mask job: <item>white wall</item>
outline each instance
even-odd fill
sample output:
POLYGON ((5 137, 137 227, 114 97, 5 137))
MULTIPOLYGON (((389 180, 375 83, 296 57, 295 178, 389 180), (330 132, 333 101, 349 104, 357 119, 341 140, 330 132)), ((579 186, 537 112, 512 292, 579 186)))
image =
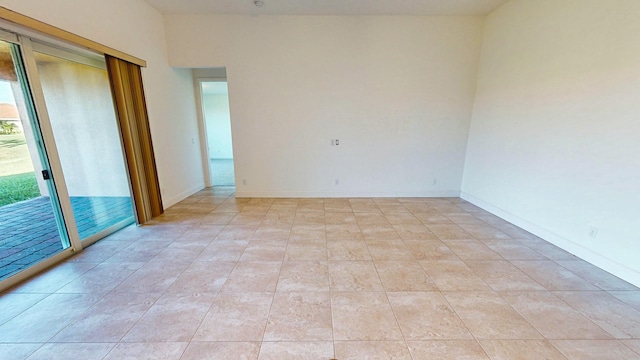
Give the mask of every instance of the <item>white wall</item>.
POLYGON ((229 99, 228 95, 218 94, 205 94, 203 97, 204 112, 206 123, 209 152, 210 159, 232 159, 233 155, 230 112, 229 105, 229 99))
POLYGON ((231 110, 238 196, 459 196, 468 127, 472 108, 483 21, 482 17, 354 17, 169 15, 165 17, 170 64, 181 67, 216 67, 226 66, 231 110), (340 139, 340 146, 331 146, 331 139, 340 139))
POLYGON ((636 0, 535 0, 513 0, 488 16, 486 20, 476 99, 468 144, 463 186, 463 197, 497 213, 554 243, 635 284, 640 286, 640 232, 637 227, 640 216, 640 38, 640 2, 636 0), (590 227, 598 228, 596 238, 589 236, 590 227))
POLYGON ((143 69, 143 75, 152 135, 164 205, 167 207, 196 191, 204 186, 198 138, 198 129, 195 110, 191 71, 183 69, 172 69, 168 63, 162 15, 142 0, 88 0, 84 1, 66 0, 57 0, 54 5, 48 0, 0 0, 0 5, 23 14, 146 60, 149 67, 143 69))

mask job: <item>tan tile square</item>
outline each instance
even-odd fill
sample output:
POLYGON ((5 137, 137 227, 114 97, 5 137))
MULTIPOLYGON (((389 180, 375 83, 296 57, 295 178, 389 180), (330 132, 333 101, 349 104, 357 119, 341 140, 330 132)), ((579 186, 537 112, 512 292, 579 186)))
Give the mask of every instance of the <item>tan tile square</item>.
POLYGON ((445 360, 455 359, 474 360, 489 360, 489 358, 485 353, 480 345, 474 340, 440 340, 436 341, 407 341, 411 353, 414 359, 445 360))
POLYGON ((403 205, 411 212, 417 215, 420 214, 426 214, 431 213, 441 215, 441 213, 436 210, 432 205, 426 203, 414 202, 403 202, 403 205))
POLYGON ((513 292, 502 294, 502 297, 547 339, 613 339, 610 335, 550 292, 542 291, 536 291, 534 292, 513 292))
POLYGON ((194 336, 192 341, 261 341, 262 339, 273 297, 273 293, 238 293, 236 294, 219 294, 215 300, 194 336))
POLYGON ((373 262, 371 261, 329 261, 330 286, 332 291, 383 291, 383 287, 373 262))
POLYGON ((367 246, 363 240, 344 240, 340 239, 338 240, 327 240, 327 251, 329 260, 370 260, 372 259, 367 246))
POLYGON ((323 210, 316 211, 298 211, 295 216, 294 220, 294 224, 325 224, 325 216, 323 210))
POLYGON ((179 360, 181 356, 188 344, 187 342, 147 342, 145 343, 118 343, 115 346, 104 359, 107 360, 129 360, 154 359, 179 360))
POLYGON ((292 225, 294 221, 295 215, 295 209, 291 212, 279 212, 272 209, 265 216, 260 225, 292 225))
POLYGON ((478 218, 475 214, 472 214, 464 212, 460 208, 453 206, 444 207, 440 206, 436 208, 441 212, 445 214, 447 218, 448 218, 452 221, 457 224, 466 224, 464 225, 473 224, 484 225, 485 223, 478 218))
POLYGON ((281 292, 284 291, 329 291, 329 276, 327 262, 311 261, 285 261, 282 266, 277 287, 277 291, 281 292))
POLYGON ((333 292, 331 296, 332 298, 333 326, 334 340, 402 340, 402 336, 385 293, 367 292, 333 292))
POLYGON ((541 340, 481 340, 480 343, 492 360, 537 360, 541 359, 556 360, 565 360, 561 353, 547 341, 541 340))
POLYGON ((486 283, 494 290, 498 291, 519 290, 546 290, 542 286, 522 272, 508 261, 467 261, 466 264, 486 283))
POLYGON ((33 342, 45 342, 65 327, 77 316, 96 303, 99 299, 101 295, 85 294, 52 294, 35 305, 26 310, 0 326, 0 343, 33 342), (29 323, 29 327, 24 325, 29 323))
POLYGON ((404 242, 407 247, 412 253, 415 259, 420 260, 460 260, 441 240, 404 240, 404 242))
POLYGON ((549 290, 597 290, 599 289, 580 277, 552 261, 542 261, 512 261, 512 263, 529 276, 549 290))
POLYGON ((276 261, 244 261, 239 263, 231 273, 227 281, 220 291, 224 292, 274 292, 275 290, 282 262, 276 261))
POLYGON ((540 239, 536 240, 526 240, 520 241, 524 244, 547 258, 553 260, 580 260, 576 256, 564 250, 563 250, 552 244, 540 239))
POLYGON ((210 243, 198 256, 195 261, 203 261, 207 262, 214 261, 237 261, 240 257, 249 243, 247 240, 217 240, 210 243))
POLYGON ((553 293, 559 297, 610 334, 619 339, 640 338, 640 312, 621 302, 606 292, 602 291, 562 291, 553 293))
MULTIPOLYGON (((120 284, 135 272, 141 268, 145 263, 141 262, 104 262, 94 267, 77 277, 66 285, 60 288, 57 292, 62 293, 107 293, 120 284)), ((17 290, 18 292, 27 291, 41 292, 39 291, 53 292, 56 290, 50 288, 46 291, 46 287, 43 286, 37 277, 34 282, 29 282, 17 290)), ((55 282, 58 277, 43 277, 44 281, 50 281, 55 282)))
POLYGON ((169 293, 203 293, 216 294, 222 287, 236 264, 235 262, 227 261, 208 262, 204 261, 197 261, 192 263, 187 268, 166 291, 169 293))
POLYGON ((438 240, 438 237, 433 233, 424 225, 401 224, 399 225, 393 225, 396 231, 402 240, 438 240))
POLYGON ((377 206, 375 202, 371 199, 367 199, 361 198, 363 199, 349 199, 350 204, 352 209, 354 213, 358 213, 362 212, 369 213, 381 213, 377 206))
POLYGON ((326 233, 327 239, 333 240, 356 239, 363 239, 363 235, 360 229, 357 225, 326 225, 326 233))
MULTIPOLYGON (((67 284, 75 280, 100 264, 96 262, 68 262, 57 265, 50 269, 18 285, 10 290, 11 293, 49 294, 58 290, 67 284)), ((100 278, 100 272, 104 273, 115 271, 124 270, 124 274, 115 277, 127 276, 142 265, 142 263, 135 263, 125 264, 121 270, 117 264, 111 263, 99 267, 100 271, 90 277, 96 281, 100 278)), ((123 280, 122 278, 111 280, 111 288, 123 280)))
POLYGON ((471 234, 474 238, 479 239, 510 239, 511 237, 507 234, 487 224, 478 224, 472 223, 466 224, 458 222, 454 220, 457 224, 467 232, 471 234))
POLYGON ((505 259, 510 260, 547 260, 546 257, 530 248, 519 241, 511 239, 507 240, 498 240, 490 239, 488 240, 482 240, 482 242, 495 252, 505 259))
POLYGON ((257 225, 226 225, 224 229, 220 232, 216 238, 216 240, 248 240, 252 238, 254 234, 257 229, 257 225))
POLYGON ((289 241, 285 254, 285 260, 315 260, 324 261, 328 260, 327 249, 327 240, 309 240, 307 241, 289 241))
POLYGON ((477 240, 456 240, 454 241, 450 240, 445 242, 450 249, 462 260, 504 260, 503 258, 481 242, 477 240))
POLYGON ((249 203, 243 207, 240 211, 241 213, 252 214, 266 214, 269 210, 271 206, 270 204, 253 204, 249 203))
POLYGON ((231 225, 246 225, 251 226, 251 225, 255 226, 259 225, 263 220, 265 216, 264 214, 244 213, 239 213, 228 223, 231 225))
POLYGON ((427 228, 435 234, 439 238, 442 240, 446 239, 449 240, 458 240, 471 239, 473 236, 460 227, 454 224, 427 224, 427 228))
POLYGON ((583 260, 569 261, 564 261, 560 260, 555 262, 582 278, 601 289, 606 290, 624 290, 629 291, 634 290, 638 290, 638 288, 631 284, 583 260))
POLYGON ((290 236, 292 225, 288 224, 284 224, 268 225, 263 224, 258 227, 252 238, 252 240, 270 241, 275 240, 288 240, 290 236))
POLYGON ((325 212, 325 223, 328 225, 352 225, 357 224, 356 218, 349 207, 348 212, 325 212))
POLYGON ((298 209, 297 207, 298 212, 304 212, 309 211, 313 212, 320 211, 324 211, 324 200, 322 199, 300 199, 298 203, 298 209))
POLYGON ((396 213, 384 213, 385 216, 388 222, 393 225, 399 225, 403 224, 412 225, 417 225, 421 224, 420 220, 416 216, 411 213, 407 212, 400 212, 396 213))
POLYGON ((194 261, 210 243, 209 241, 197 241, 182 240, 178 241, 174 241, 172 244, 165 248, 150 260, 151 261, 169 262, 179 258, 182 261, 189 262, 194 261))
POLYGON ((358 225, 390 225, 386 217, 381 213, 375 212, 371 213, 363 212, 358 212, 354 214, 358 225))
POLYGON ((137 322, 121 341, 126 342, 145 342, 168 341, 180 342, 181 341, 190 341, 208 310, 214 298, 214 295, 208 294, 199 294, 166 294, 159 299, 137 322))
POLYGON ((567 360, 609 360, 632 359, 638 359, 638 354, 634 352, 616 340, 554 340, 550 342, 565 356, 567 360))
POLYGON ((0 324, 2 324, 36 304, 45 298, 49 294, 32 294, 10 293, 3 293, 0 297, 0 309, 3 309, 0 313, 0 324))
POLYGON ((375 263, 379 276, 386 291, 424 291, 437 290, 437 288, 417 261, 376 261, 375 263))
POLYGON ((223 359, 226 360, 253 360, 257 359, 260 348, 260 342, 191 342, 180 359, 181 360, 223 359))
POLYGON ((462 261, 448 261, 418 261, 425 270, 431 279, 441 291, 475 291, 479 290, 486 291, 492 289, 462 261))
POLYGON ((327 240, 325 225, 321 224, 311 225, 305 225, 293 224, 292 229, 289 240, 294 241, 321 240, 327 240))
POLYGON ((124 248, 108 259, 111 262, 146 262, 150 260, 173 242, 171 241, 156 241, 137 241, 124 248))
POLYGON ((640 311, 640 290, 635 291, 609 291, 608 293, 615 297, 619 300, 635 309, 635 310, 640 311))
POLYGON ((542 339, 542 336, 520 315, 499 296, 495 293, 491 292, 475 292, 467 291, 465 292, 456 292, 444 293, 444 295, 456 312, 464 322, 476 339, 542 339))
POLYGON ((400 240, 399 236, 395 230, 392 225, 364 224, 366 225, 359 225, 364 239, 371 240, 400 240))
POLYGON ((402 240, 365 240, 366 244, 373 259, 382 261, 399 260, 413 260, 415 259, 412 253, 402 240))
POLYGON ((331 300, 328 292, 283 292, 275 295, 268 320, 263 340, 266 341, 299 341, 332 340, 331 300))
POLYGON ((333 198, 324 199, 324 208, 325 212, 352 212, 351 206, 348 199, 333 198))
POLYGON ((335 353, 336 359, 345 360, 378 359, 411 360, 412 358, 404 341, 335 341, 335 353))
POLYGON ((450 224, 454 224, 450 219, 443 215, 439 212, 431 209, 431 211, 423 212, 413 212, 414 216, 419 219, 420 222, 425 225, 450 224))
POLYGON ((112 343, 46 343, 31 355, 28 359, 41 360, 69 360, 69 354, 73 354, 73 357, 79 359, 102 359, 111 349, 115 345, 112 343))
POLYGON ((226 225, 235 217, 235 213, 215 212, 213 212, 201 219, 203 224, 214 225, 226 225))
POLYGON ((256 240, 252 240, 248 244, 239 260, 241 261, 282 261, 287 247, 287 240, 272 240, 268 241, 256 240))
POLYGON ((160 294, 134 294, 118 293, 116 294, 108 294, 99 301, 87 311, 83 313, 54 337, 52 342, 84 342, 88 343, 109 342, 118 342, 151 307, 160 296, 160 294))
POLYGON ((113 291, 117 292, 140 293, 159 293, 164 292, 167 288, 171 286, 180 275, 188 266, 190 262, 184 262, 176 261, 166 263, 165 262, 148 262, 116 287, 113 291))
POLYGON ((640 339, 633 339, 631 340, 620 340, 620 342, 624 344, 626 346, 640 355, 640 339))
POLYGON ((312 359, 326 360, 334 358, 334 350, 333 343, 328 341, 308 342, 299 341, 295 342, 268 342, 264 341, 260 349, 259 360, 289 360, 312 359))
POLYGON ((44 344, 38 343, 26 343, 8 344, 4 344, 0 343, 0 358, 4 360, 21 360, 25 359, 44 344))
POLYGON ((434 340, 457 339, 472 339, 471 335, 460 318, 455 313, 446 300, 439 292, 399 292, 397 293, 387 293, 388 297, 404 337, 407 340, 434 340))

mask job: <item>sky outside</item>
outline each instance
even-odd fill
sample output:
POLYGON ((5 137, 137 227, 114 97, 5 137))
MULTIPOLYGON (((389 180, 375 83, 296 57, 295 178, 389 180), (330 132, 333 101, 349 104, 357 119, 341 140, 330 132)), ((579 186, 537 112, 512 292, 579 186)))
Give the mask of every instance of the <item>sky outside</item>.
POLYGON ((5 81, 0 81, 0 103, 4 103, 15 104, 15 101, 11 87, 9 82, 5 81))

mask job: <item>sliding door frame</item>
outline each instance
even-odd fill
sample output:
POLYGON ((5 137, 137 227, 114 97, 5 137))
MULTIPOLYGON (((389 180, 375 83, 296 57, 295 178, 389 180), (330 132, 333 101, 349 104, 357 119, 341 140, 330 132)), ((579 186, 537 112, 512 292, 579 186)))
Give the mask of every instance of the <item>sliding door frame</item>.
MULTIPOLYGON (((47 117, 46 111, 43 112, 43 94, 37 76, 34 80, 33 67, 36 61, 29 54, 31 47, 30 39, 0 30, 0 40, 19 46, 21 64, 14 64, 18 67, 22 67, 24 74, 18 74, 18 81, 23 89, 23 94, 30 110, 34 112, 35 119, 30 118, 25 120, 35 123, 33 131, 40 134, 33 134, 39 144, 37 152, 43 152, 38 157, 42 159, 46 157, 46 164, 52 174, 53 179, 47 181, 56 181, 52 184, 46 183, 52 200, 52 209, 54 213, 60 211, 61 220, 55 213, 58 232, 64 231, 59 236, 64 245, 68 239, 69 247, 63 249, 59 252, 5 279, 0 282, 0 291, 15 285, 56 264, 82 250, 82 245, 79 239, 77 230, 71 207, 59 159, 53 138, 53 133, 49 122, 41 120, 47 117), (26 80, 26 84, 21 83, 26 80)), ((36 172, 36 176, 43 175, 36 172)))
MULTIPOLYGON (((162 214, 163 210, 150 135, 146 106, 142 85, 140 68, 147 66, 146 61, 128 54, 0 6, 0 38, 9 37, 8 41, 19 46, 26 77, 31 94, 24 94, 31 97, 34 111, 42 134, 42 142, 48 156, 48 166, 55 181, 55 186, 68 241, 70 246, 55 255, 43 260, 28 268, 0 282, 0 292, 23 281, 71 256, 109 233, 126 226, 125 220, 83 240, 80 239, 67 187, 64 178, 62 166, 55 143, 53 131, 48 114, 36 63, 33 53, 32 39, 39 43, 43 42, 64 49, 81 49, 80 53, 90 52, 104 56, 106 61, 109 56, 137 66, 137 80, 139 84, 136 112, 145 115, 136 117, 145 121, 146 126, 140 136, 147 137, 150 150, 144 155, 151 160, 137 166, 153 167, 153 171, 149 178, 154 182, 149 186, 156 189, 157 194, 152 194, 157 201, 153 202, 151 212, 148 218, 143 219, 133 216, 139 226, 152 217, 162 214)), ((122 123, 119 117, 117 100, 114 95, 113 100, 119 134, 119 141, 126 155, 126 147, 124 143, 122 123)), ((130 195, 134 199, 134 185, 130 169, 127 173, 130 195)), ((140 204, 133 201, 134 214, 137 214, 136 206, 149 207, 148 203, 140 204)), ((113 74, 109 73, 111 80, 113 82, 113 74)))

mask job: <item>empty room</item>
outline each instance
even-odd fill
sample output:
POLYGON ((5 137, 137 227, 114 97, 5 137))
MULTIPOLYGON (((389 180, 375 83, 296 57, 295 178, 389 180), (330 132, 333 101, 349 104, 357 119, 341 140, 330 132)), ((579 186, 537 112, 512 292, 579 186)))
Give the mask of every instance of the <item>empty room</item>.
POLYGON ((640 114, 640 3, 636 0, 324 0, 86 0, 0 0, 0 359, 564 359, 640 359, 640 114))

